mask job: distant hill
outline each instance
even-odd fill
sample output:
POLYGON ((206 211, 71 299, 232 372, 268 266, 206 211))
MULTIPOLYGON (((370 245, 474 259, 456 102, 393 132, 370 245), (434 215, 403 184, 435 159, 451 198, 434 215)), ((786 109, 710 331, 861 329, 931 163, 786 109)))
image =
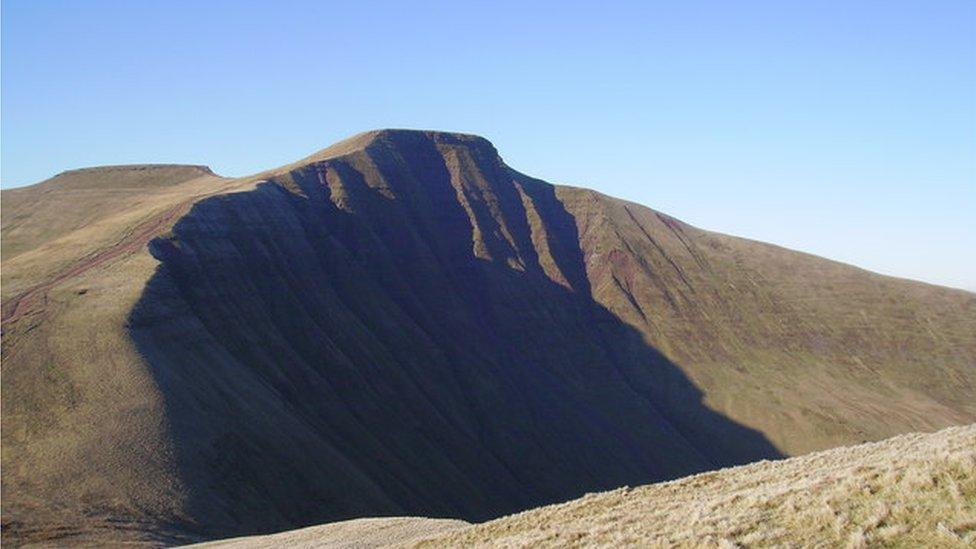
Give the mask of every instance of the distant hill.
POLYGON ((976 421, 976 294, 884 276, 780 247, 703 231, 654 210, 582 189, 548 184, 507 167, 489 141, 470 135, 402 130, 363 133, 292 165, 242 179, 221 178, 197 166, 118 167, 75 171, 2 195, 3 402, 3 540, 182 542, 275 531, 348 518, 411 515, 480 521, 601 490, 671 479, 711 469, 976 421))

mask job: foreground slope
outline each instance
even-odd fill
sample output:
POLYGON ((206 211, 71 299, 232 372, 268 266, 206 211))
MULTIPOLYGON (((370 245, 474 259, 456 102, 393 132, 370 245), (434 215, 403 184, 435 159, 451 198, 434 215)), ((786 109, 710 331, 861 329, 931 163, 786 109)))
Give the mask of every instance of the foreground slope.
POLYGON ((669 479, 709 469, 976 420, 976 295, 888 277, 781 248, 700 230, 658 212, 583 189, 549 185, 508 168, 484 138, 439 132, 381 131, 362 134, 290 166, 240 180, 166 173, 147 186, 129 183, 143 175, 105 175, 95 187, 44 184, 19 191, 39 205, 62 186, 78 207, 55 234, 15 227, 48 227, 61 209, 37 206, 8 213, 8 190, 3 193, 3 244, 15 247, 3 270, 3 518, 6 539, 136 539, 170 543, 269 531, 363 516, 414 515, 483 520, 594 491, 669 479), (107 186, 122 198, 89 222, 81 218, 107 186))
POLYGON ((976 424, 928 434, 903 435, 880 442, 840 448, 781 461, 763 462, 696 475, 675 481, 587 495, 581 499, 537 509, 472 526, 420 518, 363 519, 337 523, 266 536, 228 540, 204 545, 231 549, 274 546, 279 547, 450 547, 683 546, 692 547, 841 546, 890 545, 912 547, 964 547, 976 544, 976 424))
POLYGON ((192 545, 201 549, 225 548, 232 549, 279 547, 363 548, 396 546, 416 543, 443 533, 469 527, 470 524, 460 520, 413 517, 390 517, 388 518, 365 518, 343 521, 279 533, 257 536, 234 538, 192 545))
POLYGON ((592 495, 577 500, 531 511, 434 538, 420 546, 583 546, 657 545, 662 546, 835 546, 896 545, 910 547, 970 547, 976 543, 976 425, 946 429, 937 433, 904 435, 881 442, 842 448, 776 462, 765 462, 688 477, 677 481, 592 495))

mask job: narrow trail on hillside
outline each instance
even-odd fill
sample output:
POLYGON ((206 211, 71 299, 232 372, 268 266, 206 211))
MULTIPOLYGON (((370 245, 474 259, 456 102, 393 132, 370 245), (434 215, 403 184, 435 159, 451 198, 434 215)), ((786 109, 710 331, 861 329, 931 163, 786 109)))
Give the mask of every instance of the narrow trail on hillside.
POLYGON ((48 279, 33 286, 2 303, 2 323, 4 327, 17 321, 28 314, 36 303, 46 301, 47 292, 64 281, 80 276, 91 269, 139 249, 146 245, 154 237, 186 212, 196 197, 180 202, 158 215, 152 217, 138 225, 127 235, 114 245, 87 256, 72 264, 48 279))

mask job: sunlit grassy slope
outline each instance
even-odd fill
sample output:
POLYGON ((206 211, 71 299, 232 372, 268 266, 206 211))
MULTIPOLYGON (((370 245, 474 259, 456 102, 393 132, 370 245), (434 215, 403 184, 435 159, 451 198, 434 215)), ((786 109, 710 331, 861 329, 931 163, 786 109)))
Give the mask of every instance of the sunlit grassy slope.
POLYGON ((428 519, 376 519, 332 524, 257 538, 245 538, 212 544, 227 549, 274 546, 289 547, 653 547, 970 547, 976 544, 976 424, 928 434, 908 434, 880 442, 835 449, 781 461, 763 462, 691 476, 675 481, 586 495, 582 498, 471 526, 428 519), (407 526, 410 539, 399 537, 407 526))
POLYGON ((881 442, 841 448, 781 461, 759 463, 688 477, 677 481, 590 495, 578 500, 518 514, 443 536, 424 545, 571 546, 649 545, 698 547, 775 546, 836 546, 969 547, 976 542, 976 425, 946 429, 938 433, 904 435, 881 442))

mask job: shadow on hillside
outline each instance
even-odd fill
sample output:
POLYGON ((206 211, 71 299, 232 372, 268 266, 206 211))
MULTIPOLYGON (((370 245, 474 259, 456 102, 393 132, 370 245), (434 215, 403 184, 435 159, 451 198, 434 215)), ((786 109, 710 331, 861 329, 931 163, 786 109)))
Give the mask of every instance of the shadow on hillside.
POLYGON ((619 486, 645 484, 718 467, 782 456, 762 435, 705 407, 701 394, 678 367, 644 342, 643 336, 592 298, 574 221, 548 185, 514 173, 475 152, 464 178, 487 174, 496 210, 477 187, 454 189, 449 167, 431 142, 410 144, 408 164, 383 147, 322 165, 331 185, 324 185, 314 165, 251 191, 205 199, 176 224, 171 236, 154 240, 149 249, 161 262, 129 319, 131 336, 148 363, 166 402, 169 428, 186 497, 185 516, 171 518, 173 530, 198 539, 268 532, 354 517, 400 515, 454 517, 478 521, 619 486), (554 282, 543 269, 519 186, 546 230, 545 248, 565 282, 554 282), (474 256, 471 243, 479 237, 488 260, 474 256))

